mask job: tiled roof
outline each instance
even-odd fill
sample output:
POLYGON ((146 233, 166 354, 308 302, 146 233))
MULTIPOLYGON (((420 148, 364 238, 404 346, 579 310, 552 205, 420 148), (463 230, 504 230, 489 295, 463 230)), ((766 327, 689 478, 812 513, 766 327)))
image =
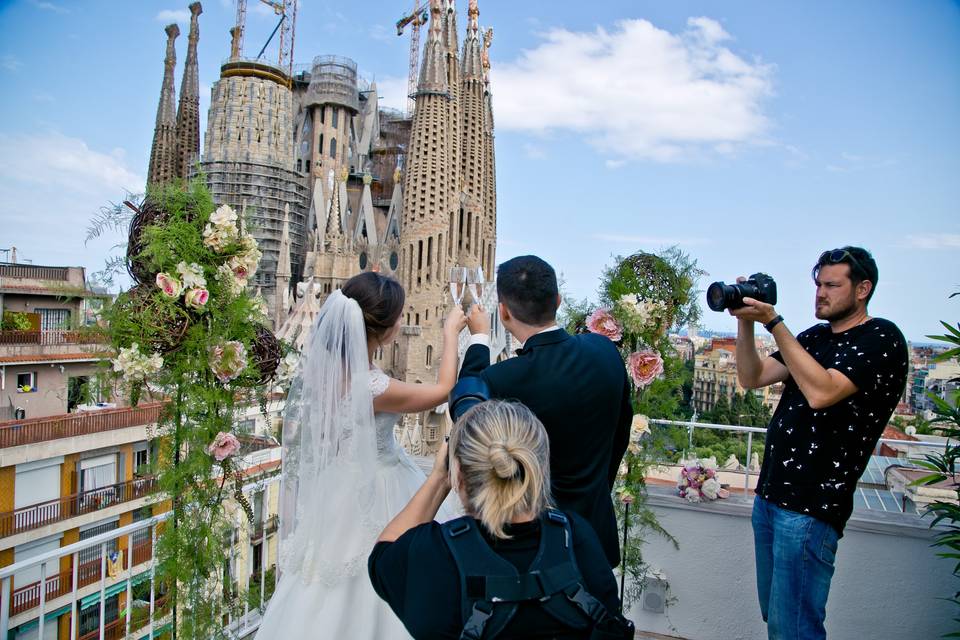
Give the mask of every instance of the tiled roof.
POLYGON ((907 434, 897 428, 890 425, 887 425, 884 429, 881 439, 886 439, 906 441, 915 441, 919 440, 915 437, 907 434))
POLYGON ((0 356, 0 364, 13 364, 24 363, 47 362, 55 363, 57 362, 81 360, 100 360, 109 358, 112 354, 103 352, 97 353, 92 352, 88 353, 47 354, 0 356))

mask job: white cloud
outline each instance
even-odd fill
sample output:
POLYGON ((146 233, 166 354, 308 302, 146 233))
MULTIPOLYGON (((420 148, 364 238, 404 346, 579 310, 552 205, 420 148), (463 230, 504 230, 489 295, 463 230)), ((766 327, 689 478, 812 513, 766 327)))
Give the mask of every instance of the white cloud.
POLYGON ((838 160, 826 165, 825 170, 836 173, 844 173, 858 171, 877 169, 888 167, 896 164, 896 160, 892 157, 878 156, 868 156, 846 152, 842 152, 838 160))
POLYGON ((546 157, 546 153, 540 146, 530 143, 525 143, 521 146, 526 157, 532 159, 542 159, 546 157))
POLYGON ((0 56, 0 67, 7 71, 16 72, 22 67, 23 63, 13 55, 7 54, 0 56))
POLYGON ((63 14, 71 12, 66 8, 61 6, 44 0, 30 0, 30 4, 39 9, 63 14))
POLYGON ((618 22, 611 31, 600 27, 592 32, 576 32, 558 28, 540 34, 544 42, 509 63, 494 63, 491 73, 498 128, 540 133, 552 130, 573 131, 601 151, 622 159, 679 160, 703 154, 730 153, 744 144, 763 142, 770 124, 763 112, 763 100, 772 93, 773 66, 737 55, 723 44, 731 39, 719 22, 706 17, 690 18, 684 31, 676 35, 637 18, 618 22))
POLYGON ((621 243, 642 246, 689 246, 710 244, 710 240, 702 237, 662 236, 638 235, 612 234, 594 234, 593 238, 601 241, 615 243, 621 243))
POLYGON ((393 30, 380 23, 375 23, 368 29, 368 35, 371 39, 382 42, 389 42, 391 43, 397 38, 395 30, 393 30))
POLYGON ((923 233, 925 234, 907 235, 902 246, 912 249, 929 250, 936 250, 945 249, 947 250, 960 249, 960 234, 940 233, 923 233))
POLYGON ((146 180, 125 166, 125 151, 118 148, 106 153, 93 150, 81 139, 68 137, 56 132, 36 135, 21 135, 13 136, 0 134, 0 174, 5 180, 42 189, 64 190, 77 194, 97 194, 106 190, 120 192, 124 190, 141 191, 146 180))
POLYGON ((396 109, 403 111, 407 109, 407 77, 383 76, 376 78, 376 84, 381 107, 386 107, 396 109))
POLYGON ((166 9, 158 12, 155 17, 156 21, 169 24, 174 22, 182 24, 188 23, 190 22, 191 14, 189 10, 185 9, 166 9))
POLYGON ((87 226, 100 207, 123 199, 128 192, 142 192, 146 179, 128 167, 124 149, 115 149, 107 153, 90 148, 83 140, 53 132, 40 134, 0 135, 0 210, 5 246, 16 245, 24 257, 41 264, 78 265, 94 270, 101 268, 113 245, 125 241, 124 234, 111 234, 85 247, 83 241, 87 226))

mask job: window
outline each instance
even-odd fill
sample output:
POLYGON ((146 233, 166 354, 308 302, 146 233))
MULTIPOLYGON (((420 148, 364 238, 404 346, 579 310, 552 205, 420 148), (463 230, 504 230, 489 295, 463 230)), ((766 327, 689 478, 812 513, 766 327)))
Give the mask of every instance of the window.
POLYGON ((433 351, 433 347, 430 345, 428 345, 426 351, 426 366, 428 367, 432 366, 433 351))
MULTIPOLYGON (((96 545, 82 550, 78 552, 78 559, 81 567, 95 567, 94 571, 99 571, 101 545, 96 545)), ((103 522, 92 525, 88 528, 82 528, 79 535, 80 541, 85 540, 107 532, 115 530, 118 526, 118 519, 107 522, 103 522)), ((106 543, 106 549, 108 554, 117 550, 117 539, 115 538, 106 543)))
POLYGON ((16 386, 19 393, 35 392, 37 389, 37 380, 38 372, 28 372, 17 374, 17 381, 16 386))
POLYGON ((302 170, 302 161, 301 159, 297 159, 296 164, 296 168, 297 172, 301 172, 302 170))
POLYGON ((335 138, 331 138, 330 143, 330 150, 329 154, 332 159, 336 159, 337 155, 337 144, 335 138))
POLYGON ((34 310, 41 315, 41 331, 56 330, 60 330, 69 328, 70 318, 70 309, 46 309, 38 308, 34 310))
POLYGON ((332 112, 332 119, 331 123, 333 128, 338 128, 339 110, 333 107, 332 112))
POLYGON ((143 475, 148 471, 149 463, 149 450, 145 444, 142 449, 138 449, 134 451, 134 475, 143 475))

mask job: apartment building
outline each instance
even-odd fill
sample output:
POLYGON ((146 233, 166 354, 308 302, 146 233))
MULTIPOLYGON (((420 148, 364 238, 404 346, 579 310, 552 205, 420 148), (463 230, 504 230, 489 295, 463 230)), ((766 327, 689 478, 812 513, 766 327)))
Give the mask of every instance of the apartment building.
MULTIPOLYGON (((87 288, 83 269, 0 263, 0 307, 5 322, 0 330, 0 460, 0 569, 25 562, 25 568, 4 578, 0 590, 0 632, 12 640, 39 638, 46 640, 85 640, 130 637, 162 637, 171 622, 162 587, 152 580, 155 525, 151 522, 170 508, 160 497, 151 468, 157 445, 151 440, 164 403, 144 402, 132 408, 99 381, 98 369, 110 355, 107 346, 83 325, 96 321, 91 309, 100 296, 87 288)), ((231 587, 224 592, 228 599, 256 584, 269 593, 265 579, 275 574, 278 489, 267 483, 279 473, 280 450, 276 440, 254 434, 272 431, 283 405, 274 401, 264 415, 254 406, 240 424, 251 434, 243 437, 242 464, 248 501, 254 506, 254 524, 239 518, 231 541, 224 541, 231 587)))
MULTIPOLYGON (((706 412, 714 407, 721 397, 732 399, 735 393, 742 394, 746 391, 738 382, 736 368, 736 338, 713 338, 709 346, 694 357, 694 372, 692 401, 695 409, 698 413, 706 412)), ((778 384, 752 391, 765 404, 774 410, 782 392, 782 385, 778 384)), ((762 358, 772 352, 772 348, 758 341, 757 346, 762 358)))

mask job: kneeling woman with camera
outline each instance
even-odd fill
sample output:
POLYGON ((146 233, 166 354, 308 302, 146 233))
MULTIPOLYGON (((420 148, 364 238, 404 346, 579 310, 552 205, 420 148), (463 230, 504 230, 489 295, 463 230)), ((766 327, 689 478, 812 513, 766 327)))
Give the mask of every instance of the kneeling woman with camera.
POLYGON ((431 474, 407 505, 383 530, 369 560, 369 572, 375 591, 387 602, 415 639, 464 638, 476 640, 492 638, 633 638, 632 625, 618 614, 619 606, 615 581, 593 528, 579 516, 550 509, 549 443, 543 425, 529 409, 518 403, 488 401, 477 404, 456 421, 449 442, 449 471, 447 445, 442 446, 431 474), (453 485, 469 515, 440 525, 432 520, 453 485))

